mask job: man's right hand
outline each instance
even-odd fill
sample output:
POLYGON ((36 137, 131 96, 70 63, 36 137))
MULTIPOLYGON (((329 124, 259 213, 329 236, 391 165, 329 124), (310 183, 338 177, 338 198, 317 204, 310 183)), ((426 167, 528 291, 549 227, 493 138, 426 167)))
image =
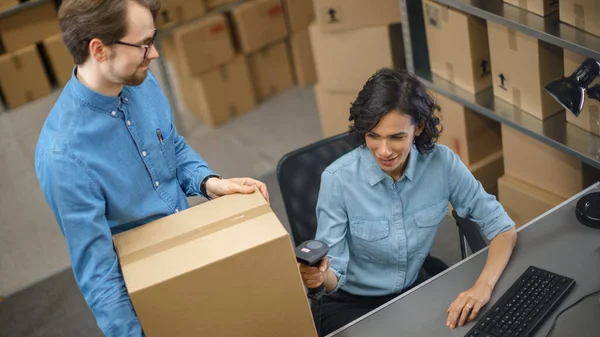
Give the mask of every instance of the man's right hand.
POLYGON ((302 278, 304 285, 309 288, 316 288, 325 282, 330 265, 330 260, 326 255, 322 260, 319 267, 310 267, 300 264, 299 268, 302 278))

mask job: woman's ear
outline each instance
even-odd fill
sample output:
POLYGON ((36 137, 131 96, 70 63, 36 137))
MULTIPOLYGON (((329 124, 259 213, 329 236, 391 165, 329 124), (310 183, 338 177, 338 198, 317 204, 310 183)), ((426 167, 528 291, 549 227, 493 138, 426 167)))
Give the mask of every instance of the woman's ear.
POLYGON ((415 137, 421 136, 419 135, 423 132, 424 128, 424 122, 420 122, 418 127, 416 128, 415 133, 415 137))

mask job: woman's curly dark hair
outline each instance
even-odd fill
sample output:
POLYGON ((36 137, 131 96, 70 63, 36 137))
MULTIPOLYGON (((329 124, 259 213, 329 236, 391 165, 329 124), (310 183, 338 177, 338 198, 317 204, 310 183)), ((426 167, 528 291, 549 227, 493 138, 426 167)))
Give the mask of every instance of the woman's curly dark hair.
POLYGON ((424 125, 423 131, 420 135, 415 137, 414 143, 420 153, 428 153, 433 150, 441 132, 438 128, 440 120, 434 113, 437 107, 432 96, 428 94, 425 87, 414 75, 407 71, 384 68, 376 72, 366 83, 351 106, 349 120, 351 121, 350 132, 357 136, 361 145, 366 145, 365 134, 375 128, 384 115, 395 110, 410 115, 415 126, 424 125))

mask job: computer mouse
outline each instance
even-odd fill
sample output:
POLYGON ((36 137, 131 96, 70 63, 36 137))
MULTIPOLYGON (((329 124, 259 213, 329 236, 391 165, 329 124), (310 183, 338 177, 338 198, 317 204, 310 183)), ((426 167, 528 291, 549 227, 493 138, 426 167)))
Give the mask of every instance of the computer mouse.
POLYGON ((585 195, 578 200, 575 211, 577 220, 584 225, 593 228, 600 229, 600 192, 596 192, 585 195))

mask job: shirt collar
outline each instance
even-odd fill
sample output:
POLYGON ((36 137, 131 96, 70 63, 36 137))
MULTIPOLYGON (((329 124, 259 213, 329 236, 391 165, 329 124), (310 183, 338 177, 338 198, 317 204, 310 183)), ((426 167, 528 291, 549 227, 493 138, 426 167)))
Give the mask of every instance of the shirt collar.
MULTIPOLYGON (((370 150, 365 146, 361 148, 361 155, 363 164, 367 171, 367 175, 369 183, 372 186, 389 177, 380 167, 373 156, 370 150)), ((415 145, 413 145, 409 156, 407 166, 404 172, 403 176, 409 180, 412 182, 415 174, 417 161, 419 153, 415 145)))
POLYGON ((94 91, 84 85, 77 79, 76 75, 77 67, 75 66, 72 72, 72 75, 68 85, 74 98, 78 100, 95 111, 109 115, 116 116, 114 112, 118 111, 121 103, 122 95, 126 90, 125 85, 123 88, 123 92, 118 96, 107 96, 94 91))

